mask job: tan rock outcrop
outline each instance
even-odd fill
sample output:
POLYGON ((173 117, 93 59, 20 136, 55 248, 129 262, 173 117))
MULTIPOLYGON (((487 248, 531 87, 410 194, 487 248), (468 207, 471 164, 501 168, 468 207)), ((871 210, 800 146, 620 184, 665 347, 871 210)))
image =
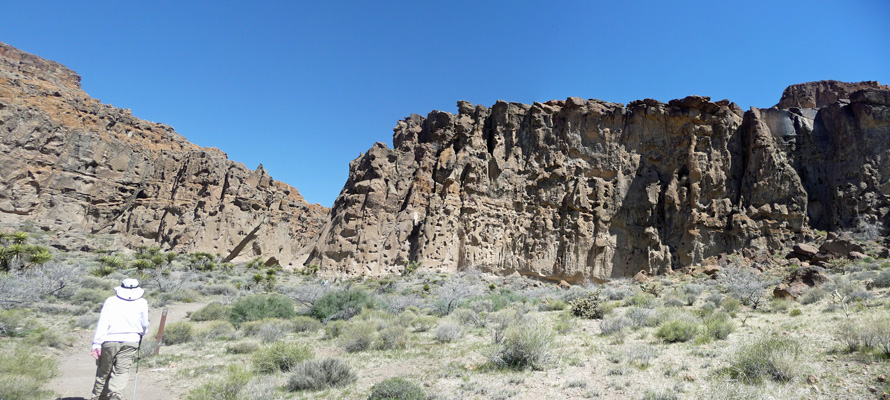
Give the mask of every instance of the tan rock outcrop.
POLYGON ((229 259, 243 259, 254 256, 274 257, 285 265, 294 263, 313 241, 325 220, 327 211, 324 207, 308 204, 296 189, 272 179, 261 166, 252 172, 215 148, 202 148, 190 143, 168 126, 138 119, 127 110, 118 109, 91 98, 80 89, 80 76, 63 66, 0 43, 0 218, 0 225, 15 227, 26 222, 52 233, 54 246, 79 249, 132 247, 145 244, 180 251, 202 251, 219 254, 229 259))

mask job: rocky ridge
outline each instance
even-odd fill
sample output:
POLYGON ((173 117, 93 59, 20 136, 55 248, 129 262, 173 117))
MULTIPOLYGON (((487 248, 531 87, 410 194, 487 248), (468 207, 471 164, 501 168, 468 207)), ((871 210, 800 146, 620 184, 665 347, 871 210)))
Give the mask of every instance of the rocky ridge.
POLYGON ((14 227, 27 223, 52 233, 51 243, 58 247, 85 250, 103 248, 114 249, 150 245, 178 251, 201 251, 219 254, 228 260, 260 256, 286 265, 295 264, 313 243, 327 216, 327 208, 308 204, 295 188, 273 180, 261 165, 253 172, 215 148, 203 148, 190 143, 167 125, 140 120, 129 111, 112 107, 88 96, 80 87, 80 77, 66 67, 0 43, 0 222, 2 226, 14 227))
POLYGON ((380 142, 350 164, 350 175, 307 262, 327 274, 383 274, 400 272, 409 262, 448 271, 474 267, 501 274, 511 273, 574 282, 632 276, 642 270, 654 275, 697 264, 708 258, 746 248, 769 253, 813 238, 811 228, 833 231, 858 229, 862 224, 885 230, 890 223, 890 89, 875 82, 849 83, 822 81, 788 87, 776 108, 743 110, 730 101, 693 96, 664 103, 646 98, 626 105, 593 99, 570 98, 529 105, 499 101, 490 108, 459 101, 457 114, 438 111, 406 118, 394 128, 393 149, 380 142))

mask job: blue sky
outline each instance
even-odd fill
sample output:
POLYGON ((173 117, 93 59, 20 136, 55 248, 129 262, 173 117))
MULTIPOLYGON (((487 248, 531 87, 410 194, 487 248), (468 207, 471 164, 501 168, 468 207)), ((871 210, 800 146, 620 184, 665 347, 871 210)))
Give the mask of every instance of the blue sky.
POLYGON ((278 2, 190 1, 138 2, 52 1, 6 1, 0 13, 0 41, 66 65, 80 74, 87 94, 118 107, 129 108, 140 118, 169 124, 195 144, 216 147, 253 170, 261 162, 274 178, 296 186, 308 201, 330 207, 347 179, 349 162, 378 141, 390 145, 395 122, 413 113, 424 115, 434 109, 455 112, 458 99, 489 106, 499 99, 528 103, 577 96, 625 103, 646 97, 663 101, 695 94, 733 100, 743 107, 772 107, 788 84, 825 79, 890 81, 890 1, 656 1, 610 2, 455 1, 435 3, 411 1, 286 1, 278 2))

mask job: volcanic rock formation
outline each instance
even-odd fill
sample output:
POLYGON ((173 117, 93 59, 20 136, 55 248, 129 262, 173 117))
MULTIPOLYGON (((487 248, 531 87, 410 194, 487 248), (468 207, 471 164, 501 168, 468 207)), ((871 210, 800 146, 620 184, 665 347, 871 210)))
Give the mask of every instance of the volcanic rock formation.
POLYGON ((54 246, 72 248, 118 248, 147 244, 180 251, 202 251, 220 254, 228 259, 258 256, 273 257, 284 265, 291 263, 313 243, 327 216, 327 208, 308 204, 295 188, 273 180, 261 166, 252 172, 214 148, 202 148, 190 143, 168 126, 138 119, 128 110, 117 109, 89 97, 80 87, 80 76, 65 67, 0 43, 0 221, 0 225, 17 226, 26 222, 57 235, 52 240, 54 246), (101 237, 110 237, 112 242, 101 242, 101 237))
POLYGON ((529 105, 499 101, 490 108, 459 101, 457 114, 435 111, 426 116, 412 115, 395 126, 392 150, 380 142, 350 164, 350 176, 307 262, 330 274, 383 274, 401 271, 409 261, 444 270, 478 268, 502 274, 514 273, 572 282, 632 276, 642 269, 653 275, 697 263, 705 258, 749 247, 764 250, 784 248, 806 236, 808 226, 828 230, 852 229, 863 223, 887 226, 890 206, 890 89, 875 82, 847 83, 824 81, 788 87, 778 107, 746 111, 726 100, 712 102, 708 97, 692 96, 665 104, 651 99, 622 104, 576 98, 529 105))

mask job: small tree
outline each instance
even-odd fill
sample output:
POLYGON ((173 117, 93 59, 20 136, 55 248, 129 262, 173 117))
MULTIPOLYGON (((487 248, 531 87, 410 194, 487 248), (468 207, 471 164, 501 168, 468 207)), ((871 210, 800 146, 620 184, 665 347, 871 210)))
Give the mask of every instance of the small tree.
POLYGON ((735 265, 728 265, 719 272, 717 283, 727 295, 738 300, 743 304, 752 307, 752 309, 757 309, 764 299, 764 293, 765 289, 769 283, 767 279, 761 275, 756 275, 749 270, 735 265))

